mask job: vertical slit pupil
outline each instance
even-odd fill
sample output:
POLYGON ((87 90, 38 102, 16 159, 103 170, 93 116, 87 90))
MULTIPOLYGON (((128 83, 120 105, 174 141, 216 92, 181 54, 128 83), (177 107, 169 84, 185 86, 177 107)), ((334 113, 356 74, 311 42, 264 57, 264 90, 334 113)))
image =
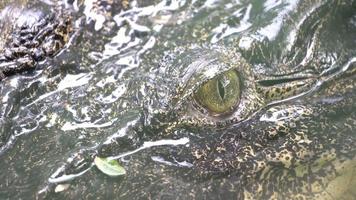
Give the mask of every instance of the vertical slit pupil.
POLYGON ((225 89, 223 85, 221 80, 219 79, 218 78, 217 85, 218 91, 221 99, 223 100, 225 96, 225 89))

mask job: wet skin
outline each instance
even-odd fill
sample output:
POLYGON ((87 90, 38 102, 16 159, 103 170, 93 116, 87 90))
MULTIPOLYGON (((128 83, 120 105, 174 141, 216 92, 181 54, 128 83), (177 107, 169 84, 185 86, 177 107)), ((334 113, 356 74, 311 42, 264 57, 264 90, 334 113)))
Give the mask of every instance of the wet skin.
MULTIPOLYGON (((125 165, 129 173, 113 192, 122 198, 131 198, 184 199, 188 198, 205 199, 229 198, 246 199, 347 199, 356 196, 351 188, 355 186, 355 142, 354 130, 355 118, 353 101, 355 97, 355 60, 351 58, 355 53, 355 49, 345 43, 334 44, 341 38, 354 37, 345 33, 335 34, 336 41, 325 41, 323 35, 334 34, 331 30, 337 20, 348 21, 344 19, 354 15, 355 11, 347 2, 330 2, 319 5, 307 18, 301 20, 296 38, 288 49, 269 52, 265 49, 279 48, 284 44, 265 41, 253 41, 249 49, 236 48, 242 38, 227 40, 224 44, 199 47, 179 47, 164 56, 159 63, 153 62, 143 63, 152 67, 146 73, 155 74, 154 78, 145 77, 143 92, 137 89, 129 99, 137 95, 144 95, 144 100, 126 105, 118 112, 127 113, 131 110, 140 110, 139 119, 125 129, 125 135, 111 138, 94 151, 81 152, 75 161, 67 164, 67 169, 59 175, 75 173, 89 167, 81 165, 96 156, 107 157, 121 154, 141 147, 144 141, 154 141, 162 139, 190 138, 186 146, 168 147, 156 147, 124 158, 129 160, 125 165), (223 94, 209 86, 201 90, 210 81, 231 73, 236 71, 239 81, 238 98, 233 105, 224 111, 217 109, 208 109, 203 101, 209 97, 209 92, 223 94), (328 54, 335 51, 335 47, 342 47, 338 56, 325 61, 328 54), (266 70, 255 70, 258 65, 264 66, 266 70), (350 13, 341 16, 336 13, 350 13), (313 54, 307 54, 312 48, 313 54), (202 99, 196 96, 205 95, 202 99)), ((298 9, 305 12, 312 6, 311 2, 299 5, 298 9)), ((339 24, 342 29, 349 25, 339 24)), ((69 196, 78 194, 68 192, 69 196)), ((138 83, 132 79, 133 85, 138 83)))
MULTIPOLYGON (((154 199, 216 199, 220 198, 251 199, 349 199, 354 197, 356 157, 355 148, 355 86, 355 38, 352 34, 356 29, 350 22, 355 19, 355 2, 331 1, 315 3, 307 1, 297 5, 299 13, 284 24, 296 20, 298 25, 295 39, 290 41, 283 35, 274 40, 253 40, 248 48, 240 47, 243 37, 231 38, 216 45, 188 45, 175 48, 158 58, 151 58, 148 53, 142 66, 148 66, 141 75, 122 77, 123 81, 129 81, 132 90, 120 99, 119 104, 118 116, 134 116, 132 121, 125 126, 124 134, 110 138, 94 149, 82 150, 75 155, 53 179, 48 192, 51 193, 58 183, 61 176, 79 173, 91 167, 94 156, 108 157, 132 151, 144 145, 144 141, 152 141, 188 138, 190 142, 186 145, 153 147, 124 158, 124 165, 128 172, 127 176, 117 181, 110 179, 105 180, 100 190, 121 198, 137 199, 150 197, 154 199), (347 30, 336 33, 332 29, 347 30), (335 40, 329 40, 331 34, 335 40)), ((95 185, 95 180, 88 179, 73 180, 74 189, 60 194, 66 197, 91 197, 84 191, 87 186, 95 185)))

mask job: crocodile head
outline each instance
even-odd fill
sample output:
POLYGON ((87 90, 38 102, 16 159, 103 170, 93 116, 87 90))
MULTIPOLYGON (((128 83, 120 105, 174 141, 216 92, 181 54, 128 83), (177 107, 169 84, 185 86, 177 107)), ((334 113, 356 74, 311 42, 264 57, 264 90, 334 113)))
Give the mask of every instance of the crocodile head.
MULTIPOLYGON (((355 48, 350 43, 356 43, 351 33, 356 29, 351 24, 355 17, 354 3, 338 2, 331 1, 315 3, 307 1, 299 4, 291 18, 283 19, 287 22, 295 23, 297 27, 286 26, 281 33, 273 38, 255 38, 252 31, 240 37, 229 39, 215 45, 186 45, 164 53, 157 58, 150 54, 144 56, 144 67, 122 76, 125 93, 118 102, 117 118, 124 118, 120 130, 109 138, 92 153, 84 152, 75 155, 65 170, 52 176, 52 182, 83 168, 83 160, 91 160, 93 156, 109 157, 123 161, 128 173, 123 180, 113 183, 108 179, 100 188, 110 187, 108 193, 114 193, 122 198, 137 199, 149 196, 159 199, 216 199, 221 197, 243 199, 318 199, 349 198, 353 196, 355 165, 354 107, 355 81, 355 48), (347 31, 338 33, 331 31, 336 28, 347 31)), ((95 184, 82 181, 76 185, 83 192, 85 186, 95 184)), ((68 196, 76 196, 77 192, 68 192, 68 196)))
MULTIPOLYGON (((63 192, 60 197, 91 199, 91 195, 108 198, 135 199, 149 198, 158 199, 217 199, 221 198, 246 199, 328 199, 353 198, 355 194, 352 190, 355 186, 355 116, 354 112, 355 86, 355 8, 355 1, 298 1, 290 13, 276 17, 271 26, 258 25, 259 19, 252 20, 258 24, 235 37, 213 38, 216 44, 208 44, 204 38, 204 24, 188 33, 176 32, 188 38, 194 35, 199 37, 194 45, 183 43, 170 46, 163 36, 153 49, 161 52, 142 54, 142 63, 128 71, 118 67, 120 85, 119 90, 112 91, 110 80, 92 80, 104 90, 94 96, 105 103, 105 95, 118 95, 113 105, 116 131, 97 146, 74 153, 72 157, 50 177, 47 191, 52 195, 57 184, 78 176, 91 169, 94 156, 107 157, 119 160, 128 172, 123 178, 111 179, 98 175, 99 171, 95 170, 71 182, 71 189, 63 192), (282 27, 273 34, 274 28, 273 24, 282 27), (87 192, 89 188, 95 188, 99 191, 87 192), (263 37, 265 32, 272 32, 263 37)), ((98 65, 104 68, 111 65, 116 60, 108 59, 98 65)), ((65 123, 61 129, 70 130, 71 123, 65 123)), ((189 30, 189 24, 182 24, 184 30, 189 30)), ((251 7, 247 6, 245 13, 251 12, 251 7)), ((242 17, 241 24, 247 23, 242 17)), ((269 13, 262 17, 270 18, 269 13)))

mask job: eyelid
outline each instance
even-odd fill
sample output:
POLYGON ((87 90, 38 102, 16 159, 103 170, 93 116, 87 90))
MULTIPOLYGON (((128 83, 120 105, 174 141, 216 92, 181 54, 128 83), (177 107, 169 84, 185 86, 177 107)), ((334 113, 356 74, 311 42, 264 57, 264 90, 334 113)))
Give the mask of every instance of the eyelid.
POLYGON ((206 56, 209 58, 203 57, 198 59, 187 66, 187 68, 182 76, 181 82, 178 86, 177 91, 179 97, 176 104, 179 105, 185 101, 205 83, 210 80, 233 68, 229 65, 226 65, 226 63, 221 61, 220 57, 216 57, 216 52, 212 52, 206 56))
MULTIPOLYGON (((251 116, 265 105, 262 96, 256 91, 256 81, 250 65, 238 52, 223 48, 207 49, 193 52, 199 55, 190 54, 186 54, 193 57, 189 57, 190 63, 186 63, 185 69, 180 83, 179 82, 173 101, 174 109, 179 113, 183 121, 191 121, 195 122, 199 121, 201 124, 212 125, 219 123, 227 123, 228 121, 239 122, 245 120, 251 116), (193 94, 205 83, 210 80, 231 69, 235 69, 239 76, 240 86, 240 101, 234 110, 227 115, 213 115, 194 104, 194 99, 193 94)), ((179 63, 178 68, 181 68, 184 63, 183 61, 179 63)))

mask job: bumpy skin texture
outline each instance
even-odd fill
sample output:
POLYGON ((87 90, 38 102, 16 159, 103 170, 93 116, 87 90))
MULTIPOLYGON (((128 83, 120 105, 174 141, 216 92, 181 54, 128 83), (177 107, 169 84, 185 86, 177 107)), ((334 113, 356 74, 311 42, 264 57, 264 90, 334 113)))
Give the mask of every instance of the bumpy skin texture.
MULTIPOLYGON (((150 197, 154 199, 219 199, 220 197, 238 199, 346 199, 355 195, 352 189, 355 184, 355 111, 355 62, 348 59, 356 54, 353 48, 341 48, 346 44, 336 42, 339 46, 335 50, 332 42, 323 41, 322 34, 328 34, 333 14, 344 11, 354 14, 354 2, 338 1, 316 2, 306 1, 297 8, 304 11, 316 4, 321 4, 302 21, 291 51, 267 53, 265 49, 273 49, 273 45, 266 41, 253 43, 249 50, 237 49, 238 41, 228 41, 227 48, 221 48, 222 44, 214 46, 177 48, 163 57, 160 63, 142 63, 148 66, 157 66, 155 80, 147 79, 146 96, 144 102, 132 102, 138 91, 132 91, 132 96, 125 96, 129 100, 127 107, 140 113, 140 120, 135 124, 128 126, 125 137, 116 138, 112 143, 104 144, 94 151, 83 150, 74 155, 72 160, 65 165, 62 171, 52 178, 78 173, 90 167, 94 157, 98 155, 102 157, 115 155, 142 147, 142 141, 150 141, 165 139, 189 138, 189 145, 169 148, 157 147, 131 156, 130 161, 125 166, 128 172, 121 185, 110 186, 110 181, 104 182, 103 191, 129 199, 140 199, 150 197), (229 69, 236 69, 242 77, 241 101, 235 111, 230 115, 218 117, 212 116, 205 110, 194 105, 193 92, 210 77, 203 76, 208 69, 216 69, 220 73, 229 69), (189 167, 177 167, 147 161, 151 155, 157 155, 173 163, 190 163, 189 167), (331 61, 322 60, 325 52, 334 53, 340 51, 331 61), (252 66, 260 64, 270 70, 263 71, 253 70, 252 66), (312 47, 314 53, 307 56, 308 48, 312 47), (292 55, 287 53, 296 52, 292 55)), ((78 190, 70 190, 63 194, 69 198, 90 198, 86 192, 84 179, 75 183, 78 190)), ((274 48, 281 49, 284 44, 278 43, 274 48)))
MULTIPOLYGON (((48 9, 49 11, 39 14, 39 16, 34 16, 28 15, 28 9, 30 13, 35 6, 42 8, 39 2, 33 1, 19 0, 15 6, 15 12, 17 7, 25 7, 25 9, 20 10, 21 13, 11 17, 11 8, 8 18, 14 18, 8 24, 5 17, 1 29, 7 29, 7 31, 3 31, 3 36, 0 43, 4 43, 0 52, 0 80, 8 76, 35 69, 37 63, 46 59, 53 57, 59 53, 68 43, 75 31, 73 26, 75 20, 71 8, 65 8, 61 1, 54 1, 50 8, 43 5, 44 9, 48 9), (31 18, 26 20, 29 21, 19 25, 16 20, 22 18, 31 18)), ((106 7, 120 10, 128 7, 128 1, 120 1, 121 4, 110 6, 115 2, 111 1, 95 1, 92 12, 103 13, 109 15, 110 10, 105 10, 106 7)), ((5 5, 0 5, 0 8, 5 7, 5 5)), ((33 11, 38 13, 38 10, 33 11)))
MULTIPOLYGON (((142 134, 142 140, 148 140, 188 137, 190 141, 188 147, 177 147, 166 152, 160 149, 154 150, 146 155, 157 154, 164 158, 173 162, 182 162, 186 161, 193 164, 191 171, 184 171, 177 175, 172 177, 173 172, 167 167, 158 166, 148 169, 137 160, 133 159, 128 166, 131 173, 127 181, 133 185, 129 194, 123 196, 129 198, 136 190, 137 199, 146 197, 148 194, 161 199, 184 199, 188 198, 199 199, 233 198, 242 199, 321 199, 348 198, 355 195, 345 183, 355 184, 352 178, 355 171, 355 138, 353 134, 355 125, 355 118, 353 101, 355 92, 354 71, 340 80, 333 80, 339 84, 327 83, 328 87, 317 94, 297 100, 293 100, 268 106, 269 99, 265 98, 263 93, 257 94, 258 87, 264 87, 257 84, 247 85, 257 89, 248 91, 254 95, 247 97, 252 106, 248 108, 258 112, 254 114, 246 111, 247 119, 236 122, 236 118, 224 119, 208 119, 201 115, 191 116, 189 103, 185 101, 171 110, 157 115, 142 134), (149 182, 154 183, 163 178, 164 184, 159 184, 160 192, 153 192, 144 188, 149 182), (147 129, 154 134, 163 133, 159 135, 147 135, 147 129), (341 118, 340 122, 333 121, 337 115, 341 118), (323 99, 331 99, 330 103, 323 99), (148 176, 142 175, 143 170, 148 176), (347 85, 346 88, 340 85, 347 85)), ((117 142, 107 146, 103 146, 98 155, 102 156, 119 155, 125 147, 126 140, 120 138, 117 142)), ((211 56, 199 48, 200 55, 206 60, 211 56)), ((277 94, 289 97, 289 92, 278 92, 277 94)), ((136 134, 140 134, 140 130, 134 127, 136 134)), ((138 147, 143 144, 136 143, 132 145, 138 147)), ((240 58, 238 63, 243 64, 244 60, 240 58)), ((252 75, 246 72, 241 74, 252 75)), ((225 50, 219 53, 225 54, 225 50)))
MULTIPOLYGON (((296 38, 291 47, 293 54, 279 52, 269 53, 265 49, 273 49, 273 43, 256 43, 246 51, 236 51, 236 43, 230 41, 228 49, 211 46, 204 48, 179 48, 165 57, 158 67, 165 72, 151 81, 157 84, 148 92, 149 100, 170 99, 153 106, 161 109, 150 117, 143 114, 144 123, 130 127, 128 140, 121 138, 109 145, 103 145, 99 150, 99 156, 113 156, 140 147, 141 141, 187 137, 191 140, 188 145, 165 150, 155 149, 144 155, 159 155, 166 160, 176 163, 187 162, 193 164, 189 170, 173 171, 171 166, 147 166, 140 156, 132 158, 127 166, 129 175, 123 188, 129 188, 129 192, 118 189, 121 196, 138 199, 149 196, 159 199, 217 199, 222 198, 245 199, 347 199, 356 196, 351 188, 355 185, 354 177, 355 171, 355 115, 353 102, 355 98, 355 62, 350 60, 355 54, 355 48, 340 48, 340 54, 331 61, 322 60, 326 52, 330 53, 335 51, 333 42, 323 41, 323 34, 328 34, 336 13, 356 13, 353 9, 354 2, 330 1, 320 4, 300 23, 296 38), (207 78, 201 75, 210 68, 221 72, 232 68, 236 69, 242 76, 242 91, 240 104, 232 115, 220 117, 214 117, 196 108, 192 94, 207 78), (272 70, 262 72, 254 71, 250 65, 260 64, 272 70), (313 55, 307 56, 309 44, 313 44, 313 55), (176 88, 168 93, 163 86, 176 88), (329 73, 334 66, 339 66, 333 73, 329 73)), ((306 1, 298 6, 301 11, 315 6, 312 1, 306 1)), ((274 48, 282 48, 280 43, 274 48)))
POLYGON ((7 18, 3 18, 2 28, 8 30, 5 31, 2 39, 4 44, 2 47, 0 54, 0 80, 8 76, 33 69, 34 69, 37 63, 44 60, 48 57, 54 57, 66 44, 68 42, 72 32, 72 20, 69 12, 65 11, 61 6, 55 6, 51 8, 48 8, 44 5, 42 9, 49 9, 49 12, 43 11, 32 10, 37 3, 23 1, 25 2, 15 2, 20 5, 13 5, 9 4, 7 15, 11 15, 11 12, 15 12, 14 16, 7 16, 13 21, 6 22, 7 18), (17 8, 16 6, 21 7, 25 8, 17 8))
MULTIPOLYGON (((126 136, 116 138, 110 143, 105 143, 93 151, 82 151, 75 155, 54 178, 77 173, 87 169, 95 155, 103 157, 117 155, 140 148, 144 141, 153 141, 163 139, 189 138, 189 143, 185 146, 152 148, 131 156, 125 166, 128 172, 122 183, 116 184, 106 190, 111 194, 117 195, 121 198, 134 199, 150 198, 158 199, 344 199, 354 198, 355 194, 352 189, 355 184, 355 112, 355 61, 351 59, 355 54, 355 49, 343 38, 353 37, 347 33, 335 34, 335 41, 326 41, 322 34, 328 35, 338 16, 344 22, 355 14, 354 2, 338 1, 315 2, 303 1, 296 10, 296 15, 300 14, 299 29, 289 51, 284 50, 283 42, 271 43, 266 40, 253 43, 247 50, 237 48, 240 39, 228 41, 225 49, 218 45, 199 47, 180 47, 165 55, 157 65, 155 58, 146 57, 153 61, 142 64, 146 66, 157 66, 149 72, 155 74, 154 78, 147 77, 145 91, 145 100, 141 102, 129 101, 120 112, 140 110, 140 120, 125 129, 126 136), (232 114, 218 117, 214 116, 195 104, 193 95, 199 86, 210 78, 205 75, 211 69, 219 73, 231 69, 238 71, 242 80, 241 102, 232 114), (154 154, 171 165, 155 163, 150 160, 154 154), (337 48, 340 53, 326 60, 327 53, 334 54, 337 48), (265 71, 253 70, 257 64, 265 67, 265 71), (265 49, 278 49, 271 53, 265 49), (308 50, 312 49, 313 54, 308 54, 308 50), (345 12, 345 16, 337 15, 345 12)), ((64 196, 71 197, 86 197, 86 194, 68 191, 64 196)), ((78 191, 85 190, 85 183, 82 179, 76 185, 78 191)), ((132 96, 126 95, 127 99, 134 99, 141 92, 132 90, 132 96)), ((101 188, 105 188, 113 182, 106 181, 101 188)), ((348 24, 340 23, 341 29, 348 24)))
POLYGON ((14 30, 7 42, 4 49, 0 55, 1 71, 0 77, 2 78, 35 68, 36 63, 42 61, 47 57, 52 57, 61 50, 68 41, 71 30, 71 21, 70 17, 61 16, 61 18, 52 15, 44 18, 39 22, 30 26, 24 26, 14 30))

